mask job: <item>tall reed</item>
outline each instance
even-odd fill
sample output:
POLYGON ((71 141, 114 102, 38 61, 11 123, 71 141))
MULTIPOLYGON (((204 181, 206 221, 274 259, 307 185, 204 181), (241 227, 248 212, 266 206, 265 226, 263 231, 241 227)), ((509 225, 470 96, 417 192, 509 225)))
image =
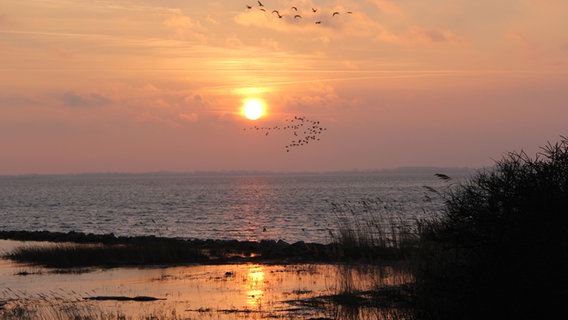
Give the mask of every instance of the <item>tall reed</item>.
POLYGON ((359 260, 373 263, 374 262, 403 259, 405 252, 412 244, 416 236, 414 219, 405 218, 391 206, 379 198, 370 198, 357 201, 331 202, 331 210, 337 223, 337 230, 330 230, 331 241, 336 244, 337 252, 341 258, 359 260))

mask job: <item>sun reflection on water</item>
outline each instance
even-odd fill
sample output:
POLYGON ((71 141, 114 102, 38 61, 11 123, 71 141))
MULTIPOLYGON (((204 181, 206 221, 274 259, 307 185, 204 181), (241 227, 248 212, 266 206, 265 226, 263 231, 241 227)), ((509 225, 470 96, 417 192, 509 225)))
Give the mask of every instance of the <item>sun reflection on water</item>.
POLYGON ((266 284, 265 281, 265 272, 263 267, 259 265, 250 265, 248 270, 248 274, 246 282, 247 303, 250 307, 261 308, 266 284))

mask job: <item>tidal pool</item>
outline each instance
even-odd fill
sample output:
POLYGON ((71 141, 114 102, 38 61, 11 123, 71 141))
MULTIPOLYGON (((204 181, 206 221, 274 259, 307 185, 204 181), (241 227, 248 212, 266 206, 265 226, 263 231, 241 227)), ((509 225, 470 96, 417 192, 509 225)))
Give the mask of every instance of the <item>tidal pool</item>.
MULTIPOLYGON (((254 319, 337 318, 332 311, 314 305, 298 303, 315 297, 334 295, 344 289, 345 283, 356 283, 358 289, 371 289, 376 283, 364 279, 358 272, 346 274, 346 268, 331 264, 290 264, 274 265, 252 264, 200 265, 165 267, 126 268, 69 270, 56 270, 18 264, 5 260, 0 260, 0 301, 4 310, 18 306, 33 308, 37 313, 59 316, 63 313, 69 313, 70 307, 75 314, 110 314, 123 315, 127 319, 138 319, 156 317, 150 319, 254 319), (159 299, 154 301, 113 300, 109 297, 133 298, 140 297, 151 297, 159 299), (93 300, 87 298, 101 298, 93 300)), ((400 280, 394 272, 381 274, 382 283, 393 283, 400 280)), ((0 241, 0 247, 5 251, 24 243, 13 241, 0 241)))

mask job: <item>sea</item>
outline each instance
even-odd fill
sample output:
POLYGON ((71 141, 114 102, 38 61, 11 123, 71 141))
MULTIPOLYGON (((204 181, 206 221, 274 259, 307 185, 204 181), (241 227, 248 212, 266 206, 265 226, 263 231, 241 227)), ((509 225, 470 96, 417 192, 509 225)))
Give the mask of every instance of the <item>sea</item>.
POLYGON ((403 168, 394 170, 360 171, 315 173, 217 172, 199 173, 89 174, 0 176, 0 230, 9 231, 17 230, 36 231, 77 232, 123 236, 153 236, 189 239, 209 239, 249 241, 280 240, 292 243, 299 241, 322 243, 330 243, 346 218, 371 219, 376 214, 389 217, 389 221, 397 221, 403 225, 420 219, 436 217, 443 213, 443 193, 461 182, 472 174, 472 169, 403 168), (451 179, 440 179, 435 173, 447 174, 451 179))

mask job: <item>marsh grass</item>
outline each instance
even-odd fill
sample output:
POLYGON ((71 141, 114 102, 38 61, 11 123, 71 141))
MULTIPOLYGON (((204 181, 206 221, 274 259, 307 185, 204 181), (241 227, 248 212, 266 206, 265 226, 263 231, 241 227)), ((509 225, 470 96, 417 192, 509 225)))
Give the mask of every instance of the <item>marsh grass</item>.
POLYGON ((325 315, 325 319, 360 320, 415 320, 414 313, 407 294, 408 286, 387 287, 380 290, 361 291, 352 294, 340 293, 332 295, 320 296, 294 301, 295 305, 314 310, 321 310, 321 313, 325 315))
MULTIPOLYGON (((556 144, 547 144, 533 159, 523 152, 509 153, 492 168, 480 171, 467 181, 444 190, 425 187, 430 194, 442 197, 445 204, 440 213, 430 219, 416 220, 413 225, 398 225, 399 221, 380 207, 381 203, 366 200, 334 206, 339 228, 332 236, 349 263, 340 267, 337 278, 339 289, 337 303, 351 307, 364 306, 362 282, 353 275, 360 272, 370 279, 380 279, 377 272, 380 268, 361 269, 361 260, 378 266, 388 258, 400 261, 412 289, 398 299, 409 297, 412 305, 412 318, 423 320, 436 319, 479 319, 488 318, 511 319, 538 319, 551 317, 563 308, 563 297, 567 297, 568 240, 568 138, 564 137, 556 144)), ((439 179, 452 180, 450 176, 440 175, 439 179)), ((385 298, 383 293, 375 297, 375 301, 385 298)))
POLYGON ((337 230, 329 232, 337 251, 337 256, 342 258, 336 267, 337 272, 336 276, 337 294, 320 298, 327 302, 322 304, 335 311, 335 315, 342 319, 412 319, 411 307, 409 303, 411 292, 403 289, 414 280, 407 263, 407 257, 416 246, 417 238, 416 226, 410 218, 403 219, 394 207, 378 198, 330 204, 337 223, 337 230))
POLYGON ((209 259, 199 250, 177 241, 157 240, 152 241, 148 240, 127 244, 55 244, 51 246, 22 246, 5 255, 6 258, 20 262, 39 265, 50 268, 71 268, 104 267, 171 264, 192 263, 207 261, 209 259))
POLYGON ((267 240, 255 241, 182 239, 147 236, 131 237, 116 237, 112 235, 100 235, 77 233, 62 233, 42 231, 0 231, 0 238, 27 241, 42 241, 41 244, 27 245, 21 246, 2 256, 17 262, 61 269, 71 268, 106 267, 153 265, 205 264, 244 263, 244 262, 271 263, 278 261, 290 263, 323 262, 328 262, 337 258, 335 246, 330 244, 308 243, 301 241, 290 244, 284 241, 267 240))
POLYGON ((330 230, 331 241, 336 244, 337 255, 348 260, 357 260, 374 263, 373 262, 404 259, 405 249, 409 248, 415 240, 416 234, 412 220, 407 217, 403 217, 384 201, 376 199, 363 199, 356 201, 335 202, 331 203, 331 209, 337 223, 336 231, 330 230))
POLYGON ((71 301, 65 301, 54 299, 48 299, 36 300, 25 299, 8 302, 0 308, 0 318, 4 320, 101 320, 178 320, 185 319, 177 315, 175 311, 162 311, 158 310, 145 315, 135 316, 130 316, 118 311, 112 312, 104 311, 92 304, 87 303, 81 300, 71 301))

